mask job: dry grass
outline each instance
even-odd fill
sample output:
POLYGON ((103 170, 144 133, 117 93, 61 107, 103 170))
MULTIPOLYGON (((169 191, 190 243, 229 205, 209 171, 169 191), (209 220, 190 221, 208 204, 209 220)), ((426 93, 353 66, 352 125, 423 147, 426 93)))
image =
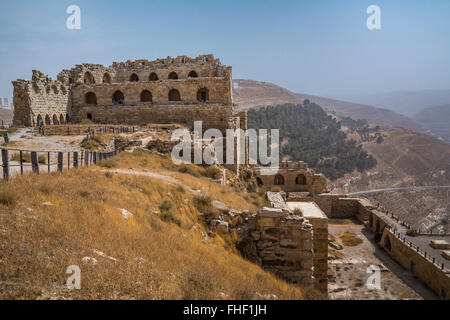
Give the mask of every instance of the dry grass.
POLYGON ((342 259, 344 258, 344 254, 340 251, 332 249, 329 249, 328 251, 328 255, 331 256, 332 256, 337 259, 342 259))
POLYGON ((254 212, 265 203, 263 197, 259 195, 252 195, 245 199, 245 194, 236 192, 233 188, 216 183, 205 177, 205 169, 195 165, 175 165, 170 158, 155 155, 147 151, 135 151, 141 149, 135 149, 134 153, 123 152, 114 158, 116 162, 115 168, 126 170, 132 168, 136 171, 150 171, 173 177, 194 190, 199 190, 203 193, 222 202, 226 205, 237 210, 248 210, 254 212), (198 172, 198 174, 192 174, 192 172, 198 172))
MULTIPOLYGON (((0 181, 0 299, 43 299, 48 298, 101 299, 221 299, 224 293, 228 299, 247 299, 258 298, 257 294, 275 294, 281 299, 302 299, 304 295, 298 287, 286 283, 245 260, 227 248, 227 241, 218 235, 211 240, 205 241, 201 232, 203 228, 191 194, 175 186, 147 177, 100 173, 91 167, 71 170, 61 174, 56 173, 18 177, 9 182, 0 181), (67 278, 66 270, 69 265, 79 265, 81 269, 81 290, 69 290, 64 286, 67 278), (81 259, 87 256, 96 258, 97 264, 83 263, 81 259), (128 210, 134 215, 125 219, 121 214, 121 207, 128 210), (170 211, 178 220, 177 224, 163 215, 170 211), (99 250, 117 261, 99 255, 93 250, 99 250)), ((120 155, 118 163, 126 162, 131 155, 120 155)), ((147 162, 155 161, 148 157, 147 162)))
POLYGON ((356 235, 352 232, 346 231, 339 235, 339 237, 341 241, 344 246, 356 246, 362 243, 364 241, 361 239, 356 235))

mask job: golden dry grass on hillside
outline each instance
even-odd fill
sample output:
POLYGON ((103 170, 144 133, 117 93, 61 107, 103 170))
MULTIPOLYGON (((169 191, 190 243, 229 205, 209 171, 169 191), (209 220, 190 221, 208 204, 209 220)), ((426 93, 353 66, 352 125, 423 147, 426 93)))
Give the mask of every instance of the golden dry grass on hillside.
MULTIPOLYGON (((298 287, 286 283, 240 257, 234 250, 227 249, 227 241, 219 236, 205 240, 203 226, 199 219, 191 194, 178 187, 147 177, 102 173, 95 167, 70 170, 62 174, 55 173, 38 175, 31 174, 0 182, 0 299, 34 299, 57 298, 96 299, 244 299, 260 298, 258 294, 274 294, 281 299, 301 299, 308 296, 308 292, 302 293, 298 287), (78 265, 81 269, 81 290, 68 290, 65 285, 68 275, 65 270, 71 265, 78 265), (173 221, 161 219, 162 213, 168 210, 178 219, 179 225, 173 221), (91 257, 97 259, 97 264, 81 262, 83 257, 91 257), (134 215, 125 219, 121 212, 122 207, 134 215), (164 200, 170 201, 171 205, 163 204, 164 200), (98 251, 103 252, 105 256, 101 256, 98 251)), ((131 155, 118 156, 118 163, 126 162, 131 155)))

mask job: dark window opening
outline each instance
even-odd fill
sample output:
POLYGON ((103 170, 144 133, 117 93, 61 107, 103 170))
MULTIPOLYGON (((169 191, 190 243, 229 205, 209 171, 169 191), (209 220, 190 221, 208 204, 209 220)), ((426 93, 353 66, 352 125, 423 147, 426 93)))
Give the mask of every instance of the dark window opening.
POLYGON ((277 185, 284 185, 284 177, 282 175, 278 174, 277 174, 274 179, 274 184, 277 185))
POLYGON ((92 92, 88 92, 87 94, 86 92, 85 99, 85 103, 91 105, 96 105, 97 103, 97 99, 96 94, 92 92))
POLYGON ((305 175, 301 174, 299 174, 296 178, 296 184, 299 185, 306 185, 306 179, 305 175))
POLYGON ((198 76, 199 75, 195 72, 197 71, 191 71, 188 76, 190 78, 197 78, 198 76))
POLYGON ((198 90, 197 95, 197 100, 201 102, 205 102, 209 100, 209 92, 207 88, 202 88, 198 90))
POLYGON ((179 91, 175 89, 173 89, 169 91, 168 100, 171 101, 181 101, 181 99, 179 91))
POLYGON ((177 80, 178 78, 178 74, 175 72, 171 72, 168 77, 168 79, 173 80, 177 80))
POLYGON ((158 77, 156 73, 152 72, 149 77, 149 80, 152 81, 157 81, 158 79, 158 77))
POLYGON ((113 104, 124 104, 124 94, 120 91, 119 90, 117 91, 113 94, 113 96, 112 100, 113 104))
POLYGON ((152 100, 152 96, 151 92, 147 90, 143 90, 141 93, 140 99, 141 97, 141 102, 151 102, 152 100))
POLYGON ((91 113, 88 113, 87 115, 87 119, 92 120, 93 118, 91 113))

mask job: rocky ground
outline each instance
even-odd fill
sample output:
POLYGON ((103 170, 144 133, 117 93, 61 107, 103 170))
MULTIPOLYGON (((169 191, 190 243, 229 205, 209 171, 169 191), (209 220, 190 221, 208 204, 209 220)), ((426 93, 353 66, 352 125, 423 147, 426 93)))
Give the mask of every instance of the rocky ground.
POLYGON ((387 254, 374 243, 372 234, 366 231, 363 225, 358 222, 346 219, 333 219, 329 221, 329 236, 333 243, 342 246, 342 250, 335 250, 337 249, 329 246, 329 282, 328 287, 330 299, 342 299, 346 300, 367 299, 436 299, 435 294, 413 277, 411 273, 405 270, 391 259, 387 254), (368 273, 369 266, 375 266, 380 269, 380 289, 375 289, 367 287, 367 281, 372 273, 368 273), (349 241, 348 236, 353 235, 353 241, 349 241), (345 234, 348 237, 342 239, 345 234))

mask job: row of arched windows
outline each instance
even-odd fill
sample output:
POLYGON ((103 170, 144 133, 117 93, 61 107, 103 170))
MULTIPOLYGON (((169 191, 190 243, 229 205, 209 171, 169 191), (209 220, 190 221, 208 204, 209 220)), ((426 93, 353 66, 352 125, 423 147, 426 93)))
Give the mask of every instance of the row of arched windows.
POLYGON ((36 118, 36 122, 35 125, 40 126, 44 125, 59 124, 65 124, 67 120, 63 114, 58 115, 54 114, 51 116, 47 114, 43 118, 39 113, 36 118))
MULTIPOLYGON (((307 184, 306 180, 306 176, 302 174, 299 174, 296 178, 296 182, 295 180, 296 185, 305 185, 307 184)), ((274 185, 283 185, 285 184, 285 180, 284 178, 281 174, 277 174, 274 178, 274 185)))
MULTIPOLYGON (((90 71, 84 73, 84 83, 87 84, 95 84, 96 82, 94 77, 90 71)), ((148 81, 155 81, 160 80, 158 76, 155 72, 151 72, 148 78, 148 81)), ((109 73, 105 73, 102 78, 103 83, 111 83, 111 77, 109 73)), ((137 82, 140 81, 139 77, 136 73, 132 73, 130 76, 129 81, 133 82, 137 82)), ((180 78, 176 72, 171 72, 168 76, 169 81, 170 80, 176 80, 180 78)), ((197 72, 193 70, 188 73, 188 78, 197 78, 198 76, 197 72)))
MULTIPOLYGON (((209 90, 206 88, 200 88, 197 92, 197 100, 200 102, 205 102, 209 100, 209 90)), ((125 97, 122 91, 118 90, 113 93, 112 98, 112 104, 124 104, 125 97)), ((181 97, 180 92, 176 89, 171 89, 168 93, 168 101, 176 102, 177 101, 181 101, 181 97)), ((89 105, 97 105, 97 95, 93 92, 89 92, 85 94, 85 103, 89 105)), ((140 102, 152 102, 152 95, 150 91, 145 89, 141 92, 140 97, 140 102)))

